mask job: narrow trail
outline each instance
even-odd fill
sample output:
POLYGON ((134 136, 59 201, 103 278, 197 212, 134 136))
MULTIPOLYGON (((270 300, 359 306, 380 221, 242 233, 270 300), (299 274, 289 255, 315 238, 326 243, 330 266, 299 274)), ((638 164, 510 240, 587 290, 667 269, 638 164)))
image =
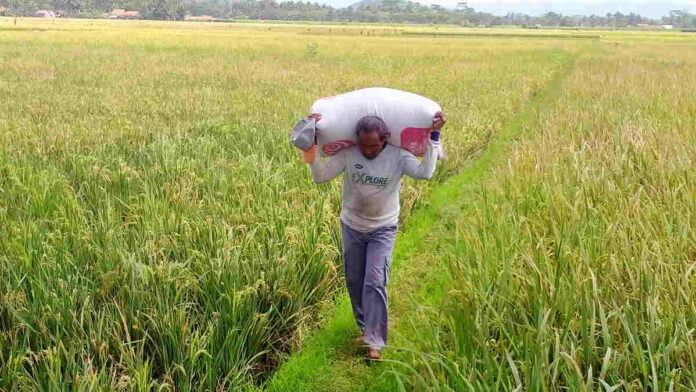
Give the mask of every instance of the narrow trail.
MULTIPOLYGON (((566 53, 565 61, 545 87, 530 99, 518 114, 491 138, 487 147, 479 157, 463 167, 459 173, 433 190, 428 206, 415 212, 408 218, 406 230, 399 234, 393 255, 392 276, 390 280, 390 343, 398 347, 408 347, 418 328, 408 316, 416 302, 420 306, 437 303, 446 292, 445 273, 440 265, 425 260, 422 256, 432 241, 427 235, 438 225, 442 225, 445 217, 458 212, 458 207, 467 201, 480 186, 481 182, 491 168, 504 162, 508 151, 524 126, 535 121, 539 113, 547 110, 562 92, 563 81, 573 70, 579 53, 566 53)), ((312 336, 299 352, 295 353, 278 371, 266 386, 266 391, 283 392, 288 391, 299 392, 390 390, 393 386, 383 384, 383 373, 389 371, 389 347, 384 351, 387 362, 374 366, 366 366, 364 359, 350 341, 359 332, 354 322, 347 293, 343 292, 338 298, 332 314, 324 326, 312 336)))

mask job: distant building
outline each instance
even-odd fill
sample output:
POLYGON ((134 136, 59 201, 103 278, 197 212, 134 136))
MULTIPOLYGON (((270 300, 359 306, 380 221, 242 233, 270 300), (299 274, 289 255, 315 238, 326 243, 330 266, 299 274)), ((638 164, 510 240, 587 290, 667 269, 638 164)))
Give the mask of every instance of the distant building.
POLYGON ((6 16, 10 15, 11 11, 11 9, 6 7, 0 6, 0 16, 6 16))
POLYGON ((142 19, 142 15, 141 15, 140 11, 135 10, 115 9, 106 17, 109 19, 142 19))
POLYGON ((142 17, 141 12, 139 11, 126 11, 124 15, 124 18, 129 19, 141 19, 142 17))
POLYGON ((659 30, 661 27, 657 25, 645 24, 638 24, 635 26, 639 29, 644 30, 659 30))
POLYGON ((109 15, 108 16, 109 19, 116 19, 120 17, 124 14, 126 10, 124 9, 113 9, 109 15))
POLYGON ((34 17, 51 18, 55 18, 56 16, 54 12, 50 10, 38 10, 34 13, 34 17))
POLYGON ((664 29, 669 30, 673 29, 673 25, 661 25, 661 28, 664 29))
POLYGON ((209 15, 199 15, 195 16, 191 15, 186 15, 183 20, 192 21, 204 21, 211 22, 215 19, 213 16, 209 15))

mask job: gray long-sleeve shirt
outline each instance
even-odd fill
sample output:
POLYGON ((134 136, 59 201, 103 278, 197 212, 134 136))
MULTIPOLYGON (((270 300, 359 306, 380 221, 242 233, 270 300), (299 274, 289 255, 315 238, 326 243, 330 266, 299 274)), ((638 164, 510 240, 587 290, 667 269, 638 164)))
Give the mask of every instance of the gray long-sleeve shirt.
POLYGON ((406 150, 388 144, 377 157, 371 160, 364 157, 356 145, 341 151, 326 161, 318 156, 311 165, 312 179, 317 183, 324 183, 344 172, 341 220, 355 231, 368 232, 377 228, 397 224, 400 210, 399 195, 402 174, 417 179, 430 179, 435 171, 440 143, 429 139, 426 153, 422 161, 406 150))

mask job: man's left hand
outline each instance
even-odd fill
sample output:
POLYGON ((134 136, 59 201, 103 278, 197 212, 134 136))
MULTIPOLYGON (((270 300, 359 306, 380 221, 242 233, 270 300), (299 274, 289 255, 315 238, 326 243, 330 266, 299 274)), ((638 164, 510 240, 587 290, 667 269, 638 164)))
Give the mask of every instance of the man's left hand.
POLYGON ((446 121, 446 116, 444 112, 438 112, 434 115, 433 120, 432 131, 441 131, 442 127, 445 125, 446 121))

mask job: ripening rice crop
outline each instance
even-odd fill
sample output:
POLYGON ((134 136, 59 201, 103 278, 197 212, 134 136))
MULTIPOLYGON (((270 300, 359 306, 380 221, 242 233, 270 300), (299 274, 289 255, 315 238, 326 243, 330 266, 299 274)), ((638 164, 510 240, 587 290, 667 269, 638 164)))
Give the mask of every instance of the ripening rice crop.
MULTIPOLYGON (((317 322, 317 312, 341 285, 338 221, 339 183, 316 187, 288 142, 289 127, 319 97, 378 84, 420 93, 441 102, 450 119, 444 138, 447 156, 434 183, 444 180, 476 156, 509 118, 544 85, 570 54, 580 50, 585 43, 546 39, 505 40, 490 38, 457 39, 420 37, 298 34, 299 27, 215 24, 41 20, 0 18, 0 390, 237 390, 264 380, 317 322)), ((404 216, 426 201, 431 184, 407 181, 402 192, 404 216)))

